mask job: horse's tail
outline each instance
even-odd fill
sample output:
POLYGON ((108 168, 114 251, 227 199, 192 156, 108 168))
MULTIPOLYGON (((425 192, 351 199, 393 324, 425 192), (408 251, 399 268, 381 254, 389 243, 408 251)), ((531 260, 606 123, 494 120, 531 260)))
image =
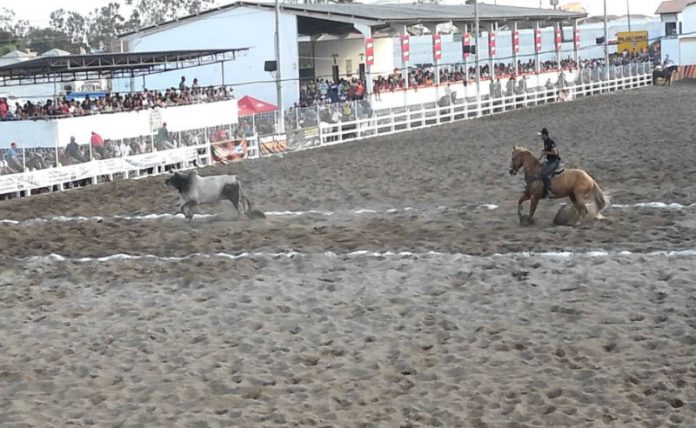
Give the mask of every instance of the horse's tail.
POLYGON ((592 192, 592 198, 594 203, 596 207, 596 216, 601 218, 600 214, 602 210, 609 206, 610 202, 609 198, 602 190, 596 181, 594 181, 592 192))

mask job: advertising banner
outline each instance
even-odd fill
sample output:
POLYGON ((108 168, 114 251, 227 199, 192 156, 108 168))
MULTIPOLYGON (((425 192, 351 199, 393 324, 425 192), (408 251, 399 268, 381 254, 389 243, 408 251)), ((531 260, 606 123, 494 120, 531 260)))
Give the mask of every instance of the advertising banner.
POLYGON ((286 135, 273 135, 269 136, 259 137, 259 151, 261 155, 269 155, 283 153, 288 151, 288 146, 287 142, 286 135))

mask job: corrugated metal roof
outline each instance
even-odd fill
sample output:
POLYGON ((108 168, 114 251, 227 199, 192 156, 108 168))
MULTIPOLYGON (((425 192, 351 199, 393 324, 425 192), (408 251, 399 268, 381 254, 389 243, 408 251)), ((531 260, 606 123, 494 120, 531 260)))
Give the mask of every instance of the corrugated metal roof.
POLYGON ((76 80, 88 80, 104 78, 127 77, 151 74, 155 72, 187 68, 195 66, 222 62, 228 52, 235 56, 237 52, 248 51, 248 47, 240 48, 146 52, 124 53, 113 53, 82 55, 54 56, 41 57, 4 66, 0 66, 0 87, 28 84, 45 83, 58 81, 65 82, 76 80))
MULTIPOLYGON (((451 20, 473 20, 475 7, 471 5, 394 4, 363 4, 357 3, 341 4, 327 3, 325 4, 283 4, 282 8, 287 11, 294 12, 310 11, 330 15, 353 16, 359 18, 384 22, 404 21, 413 22, 441 22, 451 20)), ((479 20, 494 20, 501 21, 505 20, 536 19, 569 19, 586 17, 584 13, 567 12, 545 9, 479 4, 479 20)), ((272 7, 272 5, 265 3, 255 3, 267 7, 272 7)))
POLYGON ((661 3, 655 13, 656 14, 668 14, 681 13, 685 9, 688 4, 693 3, 693 0, 666 0, 661 3))
MULTIPOLYGON (((336 21, 364 21, 375 25, 396 24, 442 23, 450 21, 473 21, 475 6, 471 5, 401 4, 367 4, 353 3, 295 4, 284 3, 280 5, 282 12, 303 16, 309 16, 336 21)), ((546 9, 479 4, 479 19, 483 22, 520 21, 524 20, 561 21, 584 18, 587 14, 583 13, 546 9)), ((154 30, 210 14, 219 13, 226 10, 239 7, 250 7, 268 9, 274 9, 274 3, 240 1, 193 15, 119 35, 119 38, 149 30, 154 30)))

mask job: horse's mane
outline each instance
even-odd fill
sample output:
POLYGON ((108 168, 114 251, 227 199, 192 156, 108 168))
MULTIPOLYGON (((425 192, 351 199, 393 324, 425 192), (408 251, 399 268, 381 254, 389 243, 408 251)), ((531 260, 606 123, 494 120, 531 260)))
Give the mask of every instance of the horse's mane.
POLYGON ((533 155, 533 152, 527 148, 514 146, 514 151, 518 153, 526 153, 532 155, 533 155))

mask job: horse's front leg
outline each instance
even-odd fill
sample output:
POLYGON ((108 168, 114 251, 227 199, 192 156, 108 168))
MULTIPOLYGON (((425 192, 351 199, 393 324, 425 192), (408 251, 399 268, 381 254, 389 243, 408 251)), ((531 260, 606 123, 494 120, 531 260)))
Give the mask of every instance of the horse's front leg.
POLYGON ((530 205, 529 217, 528 221, 529 225, 534 223, 534 219, 533 217, 535 213, 540 197, 537 193, 536 193, 532 195, 530 205))
POLYGON ((523 208, 523 203, 528 200, 530 199, 530 197, 529 192, 525 192, 520 198, 518 201, 518 218, 521 224, 523 221, 523 212, 522 214, 523 208))

